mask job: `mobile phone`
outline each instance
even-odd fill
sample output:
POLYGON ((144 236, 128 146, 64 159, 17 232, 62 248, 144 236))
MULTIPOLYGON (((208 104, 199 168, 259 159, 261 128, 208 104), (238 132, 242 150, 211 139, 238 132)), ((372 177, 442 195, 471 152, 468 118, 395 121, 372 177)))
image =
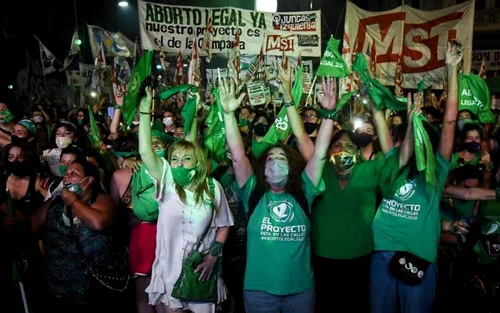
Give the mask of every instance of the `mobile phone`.
POLYGON ((110 118, 113 118, 114 117, 115 109, 114 107, 108 107, 107 109, 107 113, 110 118))

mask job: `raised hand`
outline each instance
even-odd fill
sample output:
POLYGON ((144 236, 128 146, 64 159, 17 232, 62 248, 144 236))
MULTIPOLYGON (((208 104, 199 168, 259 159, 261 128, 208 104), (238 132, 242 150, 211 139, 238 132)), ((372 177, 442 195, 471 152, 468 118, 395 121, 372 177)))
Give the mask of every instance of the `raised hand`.
POLYGON ((331 110, 335 109, 337 102, 337 95, 336 97, 337 89, 336 82, 334 78, 328 77, 327 79, 323 78, 323 82, 322 86, 323 90, 323 94, 318 94, 319 101, 322 107, 327 110, 331 110))
POLYGON ((237 99, 236 96, 236 89, 234 81, 231 79, 222 79, 219 86, 219 93, 221 105, 225 113, 231 113, 235 111, 240 105, 242 101, 246 94, 247 93, 241 93, 237 99))
POLYGON ((454 42, 448 42, 448 46, 446 54, 445 62, 447 66, 457 67, 460 63, 462 61, 463 55, 463 48, 461 44, 456 41, 452 41, 454 42))
MULTIPOLYGON (((283 64, 279 64, 278 79, 280 81, 283 91, 284 96, 292 98, 291 91, 291 66, 289 61, 287 57, 284 56, 283 64)), ((294 99, 284 99, 290 101, 294 99)))
POLYGON ((152 98, 151 89, 150 87, 146 87, 145 92, 146 90, 146 95, 141 99, 139 107, 140 111, 140 112, 149 113, 151 112, 152 102, 152 98))
POLYGON ((407 93, 407 120, 409 124, 412 122, 414 116, 422 113, 422 107, 423 103, 422 99, 418 98, 422 96, 420 92, 416 97, 416 101, 413 101, 416 103, 412 103, 412 97, 411 93, 407 93))

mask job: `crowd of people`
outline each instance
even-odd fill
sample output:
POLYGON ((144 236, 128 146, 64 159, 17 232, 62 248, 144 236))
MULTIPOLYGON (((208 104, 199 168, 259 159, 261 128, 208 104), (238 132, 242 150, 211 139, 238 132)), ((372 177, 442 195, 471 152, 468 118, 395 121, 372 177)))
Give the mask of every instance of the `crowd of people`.
POLYGON ((339 110, 336 78, 324 78, 318 104, 293 103, 291 63, 278 69, 283 102, 292 136, 273 145, 264 140, 276 117, 270 106, 251 107, 232 79, 219 79, 217 88, 204 102, 198 94, 198 115, 187 133, 179 107, 171 98, 155 107, 152 87, 145 86, 132 127, 122 127, 123 93, 116 93, 114 116, 105 117, 104 101, 91 107, 64 112, 45 99, 19 120, 10 112, 15 103, 0 103, 1 184, 0 193, 0 281, 6 312, 62 312, 102 312, 112 310, 127 312, 192 312, 303 313, 345 311, 382 313, 411 312, 484 312, 494 300, 494 286, 500 282, 498 261, 500 192, 500 123, 481 124, 470 110, 458 110, 458 69, 463 56, 457 46, 449 45, 446 55, 447 87, 439 101, 419 100, 408 93, 405 111, 382 110, 370 103, 350 116, 339 110), (205 148, 206 108, 220 104, 226 139, 224 162, 215 162, 205 148), (101 143, 91 144, 96 135, 91 120, 96 119, 101 143), (202 299, 189 293, 188 288, 201 289, 202 299), (354 127, 353 118, 363 121, 354 127))

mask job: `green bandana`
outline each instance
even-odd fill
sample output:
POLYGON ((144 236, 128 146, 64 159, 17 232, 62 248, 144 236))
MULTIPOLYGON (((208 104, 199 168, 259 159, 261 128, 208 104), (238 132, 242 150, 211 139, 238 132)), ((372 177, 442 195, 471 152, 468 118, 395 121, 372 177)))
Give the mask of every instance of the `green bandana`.
POLYGON ((133 210, 134 214, 138 216, 142 221, 151 222, 157 220, 159 211, 158 210, 158 202, 154 198, 155 187, 150 176, 146 172, 145 164, 141 164, 139 171, 133 174, 132 179, 132 196, 131 194, 133 210))
POLYGON ((138 150, 124 152, 120 151, 111 150, 111 153, 117 157, 126 158, 128 158, 139 155, 138 150))
POLYGON ((415 151, 417 166, 417 170, 424 173, 427 186, 428 196, 432 195, 437 185, 436 177, 435 173, 436 165, 435 156, 430 139, 423 125, 423 121, 426 121, 426 118, 422 115, 414 115, 413 118, 414 135, 415 145, 415 151))
POLYGON ((28 131, 30 137, 37 137, 37 132, 35 124, 30 120, 28 119, 22 119, 24 120, 20 120, 17 124, 18 124, 26 128, 28 131))
POLYGON ((1 111, 0 110, 0 115, 3 116, 4 116, 3 122, 6 123, 8 123, 14 119, 14 115, 11 113, 9 109, 6 108, 1 111))

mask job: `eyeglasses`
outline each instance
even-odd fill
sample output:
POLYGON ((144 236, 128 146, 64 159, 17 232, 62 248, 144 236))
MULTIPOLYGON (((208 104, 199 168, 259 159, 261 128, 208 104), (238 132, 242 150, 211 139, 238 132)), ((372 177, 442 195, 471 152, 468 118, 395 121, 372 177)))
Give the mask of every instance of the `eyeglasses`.
POLYGON ((305 114, 304 113, 303 118, 310 119, 317 119, 318 117, 317 115, 313 114, 305 114))

